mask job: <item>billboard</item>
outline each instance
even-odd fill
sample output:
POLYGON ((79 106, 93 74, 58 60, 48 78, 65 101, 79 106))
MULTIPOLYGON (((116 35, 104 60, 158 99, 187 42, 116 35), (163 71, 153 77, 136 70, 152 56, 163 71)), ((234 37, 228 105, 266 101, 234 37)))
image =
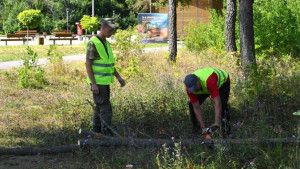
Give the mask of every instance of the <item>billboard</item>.
POLYGON ((166 13, 138 13, 138 32, 146 37, 142 42, 148 43, 159 42, 167 42, 168 36, 168 14, 166 13))

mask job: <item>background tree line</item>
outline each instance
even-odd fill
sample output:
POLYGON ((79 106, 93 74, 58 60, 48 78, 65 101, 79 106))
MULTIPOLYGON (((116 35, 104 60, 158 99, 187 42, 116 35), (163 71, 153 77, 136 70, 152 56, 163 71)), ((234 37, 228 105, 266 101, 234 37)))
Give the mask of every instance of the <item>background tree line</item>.
MULTIPOLYGON (((0 33, 5 34, 12 33, 18 30, 27 28, 20 23, 17 18, 19 13, 25 10, 32 9, 40 10, 43 15, 41 23, 37 29, 40 32, 44 32, 51 33, 55 29, 67 29, 67 13, 66 9, 69 8, 69 29, 76 32, 76 27, 75 23, 80 21, 83 15, 92 15, 92 0, 15 0, 0 0, 0 33)), ((94 0, 95 6, 94 10, 95 14, 98 18, 106 17, 110 17, 114 16, 121 29, 125 29, 128 27, 137 23, 136 14, 138 11, 145 12, 149 9, 146 1, 141 2, 137 0, 94 0)))

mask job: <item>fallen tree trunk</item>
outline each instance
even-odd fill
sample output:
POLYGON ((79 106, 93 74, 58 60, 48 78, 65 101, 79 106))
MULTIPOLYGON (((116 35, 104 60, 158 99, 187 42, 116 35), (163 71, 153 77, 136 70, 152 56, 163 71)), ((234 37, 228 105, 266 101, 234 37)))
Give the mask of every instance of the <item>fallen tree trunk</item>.
POLYGON ((74 144, 61 146, 49 147, 41 148, 43 147, 35 147, 13 148, 0 148, 0 155, 18 155, 16 156, 32 155, 55 154, 73 152, 78 150, 81 148, 99 146, 103 147, 114 146, 123 146, 144 147, 161 147, 162 145, 169 146, 174 146, 174 144, 180 142, 181 146, 192 147, 198 145, 214 146, 215 144, 230 145, 276 145, 280 144, 285 145, 299 145, 299 140, 291 138, 282 138, 260 139, 253 138, 251 139, 213 139, 209 140, 200 138, 186 139, 177 139, 173 140, 169 139, 144 139, 128 137, 110 137, 96 133, 84 130, 80 130, 80 134, 89 137, 86 139, 78 140, 78 144, 74 144))
POLYGON ((15 155, 19 156, 32 155, 37 155, 50 154, 54 154, 72 152, 78 150, 79 150, 80 147, 78 145, 74 144, 70 145, 68 145, 52 147, 44 147, 46 148, 38 147, 33 147, 15 148, 0 148, 0 155, 15 155))
POLYGON ((101 133, 96 133, 89 131, 84 130, 80 129, 79 134, 89 137, 87 139, 83 139, 78 141, 78 145, 82 147, 87 146, 133 146, 137 147, 154 146, 160 146, 164 144, 167 146, 174 146, 174 143, 179 142, 184 146, 193 146, 201 144, 202 145, 208 145, 210 146, 215 144, 234 145, 245 145, 249 144, 264 145, 273 145, 280 144, 285 145, 290 144, 290 145, 294 144, 295 145, 299 144, 299 140, 291 138, 280 138, 260 139, 256 138, 242 139, 211 139, 209 140, 201 138, 185 139, 174 140, 162 139, 143 139, 128 137, 127 138, 123 137, 110 137, 99 134, 101 133))

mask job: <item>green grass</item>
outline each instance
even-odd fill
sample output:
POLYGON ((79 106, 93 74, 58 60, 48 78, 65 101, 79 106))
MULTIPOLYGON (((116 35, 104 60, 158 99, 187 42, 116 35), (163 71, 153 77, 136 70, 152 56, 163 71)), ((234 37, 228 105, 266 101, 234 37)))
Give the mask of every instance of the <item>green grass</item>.
MULTIPOLYGON (((16 46, 0 46, 1 55, 0 56, 0 62, 7 61, 20 60, 27 56, 27 52, 26 50, 27 46, 25 45, 20 45, 16 46)), ((85 49, 83 44, 79 44, 81 45, 57 45, 57 50, 62 56, 76 54, 81 54, 85 53, 85 49)), ((34 51, 38 53, 40 58, 47 57, 47 53, 50 48, 50 46, 48 45, 33 45, 35 46, 30 46, 34 51)))
POLYGON ((145 47, 164 47, 170 45, 167 43, 145 43, 145 47))
MULTIPOLYGON (((127 85, 121 89, 117 81, 111 86, 111 100, 113 107, 113 128, 125 137, 129 136, 143 138, 191 138, 192 134, 187 105, 188 98, 184 90, 183 80, 185 75, 201 67, 211 66, 227 70, 231 77, 230 109, 233 134, 233 138, 262 138, 285 137, 291 138, 294 134, 299 140, 298 130, 300 120, 291 114, 300 108, 297 99, 300 95, 299 76, 299 60, 292 60, 288 58, 283 62, 279 60, 258 61, 259 74, 247 83, 243 83, 241 71, 234 58, 216 54, 211 51, 203 53, 188 52, 183 48, 178 54, 177 62, 173 64, 167 62, 167 52, 158 52, 129 56, 122 58, 116 57, 119 72, 126 80, 127 85), (271 63, 274 65, 267 67, 265 63, 271 63)), ((78 128, 91 129, 92 108, 87 104, 86 99, 92 100, 90 88, 86 81, 85 60, 62 64, 52 64, 43 66, 48 84, 41 89, 23 89, 18 86, 18 69, 0 71, 0 147, 51 146, 70 144, 76 144, 78 139, 85 138, 78 135, 78 128)), ((88 151, 82 150, 73 154, 50 156, 42 156, 46 159, 50 159, 41 168, 86 168, 124 168, 128 164, 132 164, 136 168, 157 168, 159 162, 162 168, 297 168, 299 164, 299 147, 292 145, 284 147, 280 144, 273 146, 248 145, 240 146, 218 145, 213 149, 204 146, 186 147, 182 149, 148 148, 118 147, 95 148, 88 151), (180 153, 181 158, 173 157, 171 152, 180 153), (51 166, 51 159, 57 162, 51 166), (77 161, 72 164, 68 161, 77 161)), ((209 99, 202 106, 207 126, 212 124, 214 119, 213 104, 209 99)), ((69 46, 62 46, 61 51, 67 50, 69 46)), ((32 49, 39 54, 38 49, 32 49)))
MULTIPOLYGON (((1 52, 0 58, 0 62, 9 61, 20 60, 27 56, 26 45, 20 45, 16 46, 0 46, 0 54, 1 52)), ((57 45, 57 51, 63 56, 77 54, 83 54, 86 52, 83 44, 79 44, 81 45, 57 45)), ((51 46, 47 45, 32 45, 34 46, 30 46, 34 51, 38 53, 39 58, 41 58, 48 57, 47 53, 51 46)), ((157 47, 168 46, 168 44, 164 43, 147 43, 149 44, 145 44, 145 47, 157 47)))

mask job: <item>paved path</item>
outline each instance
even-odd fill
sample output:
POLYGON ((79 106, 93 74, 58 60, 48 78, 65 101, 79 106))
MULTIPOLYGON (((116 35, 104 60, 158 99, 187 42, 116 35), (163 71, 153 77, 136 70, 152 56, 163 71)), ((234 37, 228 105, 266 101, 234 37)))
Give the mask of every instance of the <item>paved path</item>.
MULTIPOLYGON (((0 62, 0 70, 13 68, 22 67, 24 61, 22 60, 17 60, 19 61, 14 61, 0 62)), ((73 55, 63 56, 63 60, 66 62, 74 61, 79 60, 84 60, 85 58, 85 54, 81 54, 77 55, 73 55)), ((150 52, 160 51, 164 51, 168 50, 168 46, 164 47, 147 48, 143 49, 145 53, 150 52)), ((48 61, 47 58, 39 58, 37 64, 38 65, 43 65, 49 63, 49 59, 48 61)), ((178 48, 180 47, 179 45, 178 48)))

